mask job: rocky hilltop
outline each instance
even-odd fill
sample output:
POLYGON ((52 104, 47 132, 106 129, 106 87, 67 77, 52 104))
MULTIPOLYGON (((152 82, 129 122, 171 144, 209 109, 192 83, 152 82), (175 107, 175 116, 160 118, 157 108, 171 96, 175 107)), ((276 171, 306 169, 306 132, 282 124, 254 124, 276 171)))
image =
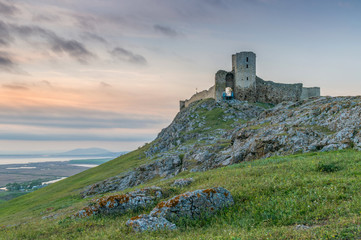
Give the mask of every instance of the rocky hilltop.
POLYGON ((240 162, 277 155, 283 155, 316 151, 326 151, 349 148, 361 149, 361 135, 360 131, 361 113, 361 97, 320 97, 296 102, 284 102, 274 106, 263 104, 255 104, 236 100, 216 102, 213 98, 196 102, 179 112, 171 124, 160 132, 157 138, 150 144, 146 153, 147 163, 124 174, 112 177, 88 187, 81 193, 83 197, 91 196, 96 194, 122 190, 139 185, 157 177, 167 179, 185 171, 203 171, 240 162))
POLYGON ((0 205, 0 239, 253 239, 355 239, 361 237, 361 193, 361 160, 361 136, 360 131, 361 97, 318 97, 298 102, 284 102, 275 106, 234 100, 218 102, 210 99, 195 102, 177 114, 173 122, 166 128, 162 130, 154 141, 106 163, 0 205), (328 152, 340 149, 345 150, 328 152))

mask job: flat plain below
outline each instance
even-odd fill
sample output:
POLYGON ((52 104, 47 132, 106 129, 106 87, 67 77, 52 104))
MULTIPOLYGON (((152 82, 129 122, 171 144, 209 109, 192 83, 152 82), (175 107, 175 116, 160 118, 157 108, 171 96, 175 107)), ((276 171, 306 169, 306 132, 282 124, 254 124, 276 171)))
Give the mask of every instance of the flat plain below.
POLYGON ((60 162, 45 162, 22 164, 10 164, 0 165, 0 186, 3 187, 8 183, 32 181, 38 179, 54 179, 62 177, 68 177, 76 174, 85 170, 90 167, 76 166, 73 165, 68 162, 60 162))

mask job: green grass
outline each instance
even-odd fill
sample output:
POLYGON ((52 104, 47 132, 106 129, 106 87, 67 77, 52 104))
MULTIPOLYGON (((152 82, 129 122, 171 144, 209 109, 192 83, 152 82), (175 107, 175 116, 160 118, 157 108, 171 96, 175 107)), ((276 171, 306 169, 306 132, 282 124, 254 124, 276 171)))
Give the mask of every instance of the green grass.
POLYGON ((192 131, 191 131, 187 134, 192 133, 204 133, 212 131, 219 129, 222 129, 227 130, 232 128, 232 124, 236 121, 231 119, 229 120, 224 121, 223 118, 225 114, 224 113, 223 109, 219 107, 217 107, 211 110, 203 109, 199 109, 197 112, 201 118, 204 118, 204 123, 206 124, 202 127, 197 127, 192 131))
POLYGON ((23 195, 26 194, 27 194, 27 192, 13 191, 1 191, 0 194, 0 204, 2 203, 10 200, 23 195))
MULTIPOLYGON (((105 164, 102 169, 95 170, 91 169, 81 174, 19 198, 10 201, 7 206, 0 208, 0 214, 1 224, 6 225, 11 220, 28 218, 29 223, 14 227, 0 228, 0 239, 235 239, 355 239, 361 237, 361 153, 353 150, 345 150, 326 153, 313 153, 271 158, 242 163, 205 172, 190 173, 186 172, 179 174, 177 178, 192 177, 196 180, 189 186, 182 189, 169 187, 174 179, 153 181, 147 185, 157 185, 167 190, 172 196, 186 191, 219 186, 224 187, 232 193, 235 202, 234 206, 221 212, 217 215, 211 218, 194 222, 188 221, 177 223, 179 230, 139 234, 131 232, 125 225, 126 220, 139 213, 128 213, 122 216, 95 217, 87 219, 72 219, 66 217, 88 203, 91 199, 80 200, 76 192, 80 187, 111 175, 110 172, 115 172, 115 166, 126 166, 131 164, 118 159, 105 164), (42 216, 63 211, 71 211, 56 220, 41 220, 42 216), (298 224, 310 226, 309 230, 295 230, 298 224), (48 211, 45 208, 56 207, 48 211), (67 209, 73 202, 75 205, 67 209)), ((138 158, 127 156, 127 160, 138 158)))
POLYGON ((274 107, 276 105, 269 103, 255 102, 257 103, 251 103, 252 105, 260 107, 265 109, 269 109, 274 107))
POLYGON ((265 127, 271 126, 275 126, 276 125, 271 125, 270 122, 265 122, 267 123, 258 124, 260 125, 255 125, 247 127, 247 129, 253 130, 257 130, 265 127))
POLYGON ((307 125, 304 127, 309 128, 310 128, 316 131, 323 133, 327 135, 331 135, 336 133, 337 132, 333 131, 326 127, 317 125, 307 125))

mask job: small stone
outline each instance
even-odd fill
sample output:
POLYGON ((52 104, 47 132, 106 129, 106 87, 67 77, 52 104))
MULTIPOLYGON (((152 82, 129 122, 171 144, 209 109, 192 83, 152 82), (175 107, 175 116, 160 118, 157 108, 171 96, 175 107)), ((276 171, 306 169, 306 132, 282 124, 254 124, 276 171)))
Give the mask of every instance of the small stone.
POLYGON ((336 144, 332 144, 328 145, 324 147, 323 147, 321 151, 324 152, 337 150, 338 149, 338 145, 336 144))
POLYGON ((162 217, 153 217, 149 215, 142 214, 142 215, 137 216, 132 218, 126 222, 127 226, 132 228, 134 231, 139 232, 147 231, 168 230, 172 230, 176 229, 176 225, 170 222, 164 218, 162 217))
POLYGON ((173 182, 172 186, 179 187, 184 187, 189 185, 194 181, 193 178, 184 178, 182 179, 178 179, 173 182))
POLYGON ((296 230, 306 230, 312 228, 306 225, 296 225, 295 229, 296 227, 296 230))

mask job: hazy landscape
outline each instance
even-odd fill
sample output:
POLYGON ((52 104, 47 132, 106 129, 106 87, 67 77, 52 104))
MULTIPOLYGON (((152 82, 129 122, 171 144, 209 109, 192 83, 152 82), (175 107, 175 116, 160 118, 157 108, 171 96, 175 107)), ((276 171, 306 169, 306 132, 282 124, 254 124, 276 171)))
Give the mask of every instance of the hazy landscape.
POLYGON ((99 165, 115 158, 125 153, 124 152, 114 153, 103 149, 95 148, 90 148, 86 149, 76 149, 66 152, 49 154, 7 155, 0 155, 0 201, 7 201, 13 198, 30 192, 44 186, 79 173, 85 170, 99 165), (9 184, 20 184, 28 187, 19 186, 18 189, 6 189, 9 188, 9 184))
POLYGON ((361 1, 357 0, 173 0, 71 0, 0 0, 0 239, 12 240, 103 239, 245 240, 282 239, 361 239, 361 22, 361 1))

